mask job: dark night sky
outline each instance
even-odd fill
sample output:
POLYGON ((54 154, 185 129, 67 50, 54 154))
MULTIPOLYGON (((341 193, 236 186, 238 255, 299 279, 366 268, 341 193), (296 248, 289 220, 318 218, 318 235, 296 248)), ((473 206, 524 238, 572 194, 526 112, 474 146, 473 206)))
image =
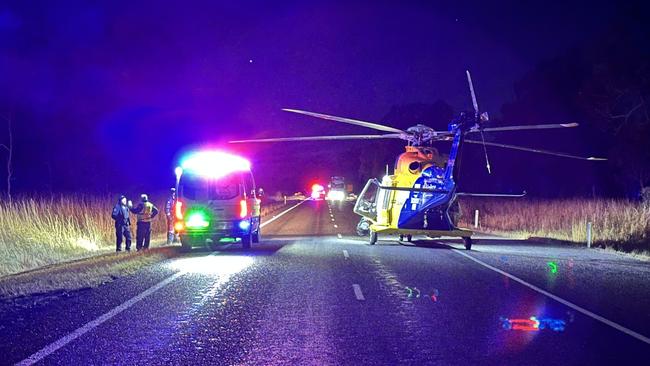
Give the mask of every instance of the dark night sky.
MULTIPOLYGON (((605 28, 619 12, 615 4, 595 1, 528 4, 518 1, 465 3, 447 2, 352 2, 286 1, 282 3, 187 1, 55 1, 0 1, 0 112, 13 117, 16 137, 15 186, 20 190, 101 190, 116 191, 135 188, 152 190, 172 184, 171 172, 180 151, 191 144, 219 145, 228 139, 290 135, 369 132, 352 127, 343 127, 281 112, 280 108, 293 107, 380 122, 394 106, 445 100, 457 110, 467 109, 470 104, 463 70, 471 68, 482 109, 498 117, 501 106, 514 98, 513 84, 542 60, 549 59, 605 28)), ((269 156, 284 160, 303 153, 286 146, 238 148, 258 164, 258 177, 268 185, 282 170, 269 156)), ((329 174, 315 163, 296 166, 291 190, 301 186, 312 176, 329 174)), ((332 153, 332 146, 309 145, 305 148, 332 153)), ((427 121, 394 121, 398 125, 427 121)), ((4 126, 0 138, 6 141, 4 126)), ((528 121, 506 121, 520 124, 528 121)))

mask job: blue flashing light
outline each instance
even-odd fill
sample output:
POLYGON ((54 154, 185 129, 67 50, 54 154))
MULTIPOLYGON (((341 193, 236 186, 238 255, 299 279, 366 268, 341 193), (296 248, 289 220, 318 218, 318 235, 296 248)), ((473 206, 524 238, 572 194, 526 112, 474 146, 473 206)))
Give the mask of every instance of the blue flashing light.
POLYGON ((239 227, 240 229, 245 231, 249 229, 250 225, 250 222, 246 220, 244 220, 239 222, 239 227))

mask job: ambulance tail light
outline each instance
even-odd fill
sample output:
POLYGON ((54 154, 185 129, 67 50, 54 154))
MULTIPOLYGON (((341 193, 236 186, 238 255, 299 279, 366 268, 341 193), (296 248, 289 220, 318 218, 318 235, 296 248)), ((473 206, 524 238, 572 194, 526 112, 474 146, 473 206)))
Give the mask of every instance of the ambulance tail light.
POLYGON ((174 225, 174 229, 176 232, 180 232, 184 230, 185 228, 185 226, 183 222, 181 221, 177 221, 174 225))
POLYGON ((175 214, 175 218, 178 220, 183 220, 184 217, 183 212, 183 202, 181 201, 176 201, 174 210, 175 214))
POLYGON ((246 217, 248 213, 248 209, 246 200, 241 200, 240 203, 240 218, 244 218, 246 217))

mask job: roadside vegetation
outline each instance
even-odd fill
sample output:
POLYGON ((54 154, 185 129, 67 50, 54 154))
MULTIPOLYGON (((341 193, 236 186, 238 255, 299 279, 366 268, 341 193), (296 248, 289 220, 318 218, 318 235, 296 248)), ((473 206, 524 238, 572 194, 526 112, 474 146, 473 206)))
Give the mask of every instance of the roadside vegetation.
MULTIPOLYGON (((0 277, 62 262, 113 252, 115 248, 114 222, 111 218, 111 211, 116 202, 116 198, 108 195, 103 197, 99 196, 63 196, 47 198, 16 198, 10 203, 6 201, 0 202, 0 277)), ((163 240, 166 227, 164 215, 157 218, 153 223, 154 245, 163 240)), ((163 201, 153 203, 162 210, 164 203, 163 201)), ((135 216, 132 220, 135 227, 135 216)))
POLYGON ((46 267, 0 278, 0 299, 6 299, 35 294, 48 294, 54 292, 63 292, 94 287, 111 281, 116 278, 132 274, 142 268, 160 261, 173 257, 177 251, 171 247, 154 248, 147 252, 141 252, 126 254, 108 253, 103 255, 95 256, 79 261, 67 262, 63 265, 46 267))
MULTIPOLYGON (((114 223, 111 217, 111 211, 117 200, 117 196, 63 196, 47 198, 14 198, 12 202, 0 201, 0 277, 62 263, 111 253, 115 252, 115 242, 114 223)), ((152 201, 161 211, 153 223, 152 247, 163 245, 165 241, 166 221, 164 214, 164 195, 152 195, 152 201)), ((282 201, 263 204, 262 216, 271 214, 285 206, 282 201)), ((135 215, 132 219, 132 234, 135 241, 135 215)), ((131 250, 135 250, 134 242, 131 250)))
POLYGON ((479 230, 513 236, 521 236, 554 239, 569 242, 585 244, 587 240, 587 223, 592 221, 592 246, 607 248, 628 252, 641 252, 650 250, 650 202, 643 203, 624 200, 598 199, 531 200, 527 199, 491 199, 465 198, 460 201, 461 209, 461 224, 466 227, 474 227, 474 211, 479 209, 479 230))
MULTIPOLYGON (((62 196, 47 199, 27 198, 14 199, 11 203, 0 201, 0 299, 56 291, 66 291, 96 286, 122 276, 131 274, 146 266, 177 255, 177 251, 170 247, 164 247, 166 238, 166 219, 164 215, 164 200, 153 197, 153 203, 162 211, 153 223, 152 250, 145 253, 135 253, 135 242, 132 247, 132 253, 115 253, 114 223, 110 215, 117 197, 108 196, 62 196)), ((284 202, 271 202, 262 204, 262 217, 275 214, 285 207, 284 202)), ((132 217, 133 237, 135 241, 135 217, 132 217)))

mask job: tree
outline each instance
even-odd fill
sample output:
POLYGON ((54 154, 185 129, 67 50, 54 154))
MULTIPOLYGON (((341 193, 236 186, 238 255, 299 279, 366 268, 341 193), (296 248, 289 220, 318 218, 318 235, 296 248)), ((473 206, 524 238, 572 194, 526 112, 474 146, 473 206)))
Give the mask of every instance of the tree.
POLYGON ((7 171, 7 196, 10 202, 12 198, 11 191, 11 182, 13 171, 12 163, 13 159, 13 135, 12 130, 11 119, 7 117, 3 116, 1 117, 6 121, 8 130, 8 144, 0 144, 0 148, 2 148, 7 151, 8 156, 7 157, 6 169, 7 171))
POLYGON ((648 59, 650 52, 636 48, 636 39, 627 39, 620 34, 601 41, 599 52, 594 52, 591 77, 586 81, 579 93, 579 103, 590 119, 594 126, 607 135, 610 142, 609 155, 624 181, 626 187, 636 193, 641 191, 645 185, 650 184, 650 151, 647 146, 650 135, 650 107, 647 102, 650 97, 650 63, 648 59))

